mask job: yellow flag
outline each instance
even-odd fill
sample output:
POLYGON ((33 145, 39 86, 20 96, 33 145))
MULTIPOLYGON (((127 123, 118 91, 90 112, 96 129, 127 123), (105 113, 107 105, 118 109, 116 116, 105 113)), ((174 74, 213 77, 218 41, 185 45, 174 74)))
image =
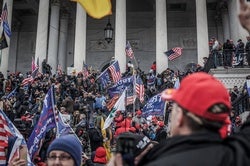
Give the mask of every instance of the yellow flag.
POLYGON ((73 1, 80 3, 83 8, 84 8, 88 15, 96 19, 100 19, 104 17, 105 16, 110 15, 112 14, 112 10, 111 1, 109 0, 70 0, 73 1))
POLYGON ((102 135, 105 141, 103 144, 104 148, 105 148, 106 152, 107 155, 106 155, 108 162, 110 160, 111 156, 111 152, 110 141, 107 137, 107 135, 106 130, 110 130, 108 129, 104 129, 103 131, 104 123, 104 119, 102 116, 101 121, 101 127, 102 135))

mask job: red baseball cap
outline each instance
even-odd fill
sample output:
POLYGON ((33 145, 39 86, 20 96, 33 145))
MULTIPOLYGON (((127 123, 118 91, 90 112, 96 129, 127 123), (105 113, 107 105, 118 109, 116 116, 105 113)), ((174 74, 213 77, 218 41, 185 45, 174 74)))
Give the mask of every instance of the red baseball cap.
POLYGON ((209 120, 216 121, 225 121, 229 114, 229 111, 225 113, 213 113, 208 111, 209 108, 215 104, 224 104, 230 111, 231 107, 231 104, 228 90, 225 87, 221 82, 214 77, 206 73, 202 72, 198 72, 190 75, 186 77, 181 81, 179 89, 173 91, 171 96, 168 89, 164 91, 161 96, 163 100, 171 100, 175 102, 182 107, 188 111, 198 116, 209 120), (166 94, 168 94, 167 96, 166 98, 166 94))

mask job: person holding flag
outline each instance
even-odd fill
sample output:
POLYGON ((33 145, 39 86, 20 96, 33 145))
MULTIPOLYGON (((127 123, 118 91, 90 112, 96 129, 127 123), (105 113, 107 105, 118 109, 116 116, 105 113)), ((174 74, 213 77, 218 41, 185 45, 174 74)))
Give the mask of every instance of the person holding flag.
POLYGON ((22 135, 17 129, 14 125, 2 110, 0 110, 0 136, 1 134, 0 141, 0 146, 1 144, 0 153, 0 166, 8 165, 11 166, 24 166, 28 165, 29 166, 33 166, 33 164, 30 160, 30 157, 28 153, 26 141, 22 135))

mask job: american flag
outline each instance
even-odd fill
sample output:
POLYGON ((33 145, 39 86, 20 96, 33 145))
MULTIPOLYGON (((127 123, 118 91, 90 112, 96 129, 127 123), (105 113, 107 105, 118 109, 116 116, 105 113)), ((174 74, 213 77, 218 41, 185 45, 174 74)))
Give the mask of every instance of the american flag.
POLYGON ((106 105, 107 108, 110 112, 111 110, 119 98, 119 95, 114 95, 116 96, 112 97, 106 105))
POLYGON ((32 71, 31 69, 32 73, 36 68, 36 66, 34 58, 32 56, 32 62, 31 67, 32 71))
POLYGON ((172 49, 165 52, 165 54, 169 57, 167 58, 171 61, 181 56, 182 54, 182 48, 180 47, 174 47, 176 48, 172 48, 172 49))
POLYGON ((131 59, 133 59, 134 55, 134 53, 130 44, 128 40, 126 47, 125 48, 126 55, 131 59))
POLYGON ((114 83, 118 82, 121 78, 121 74, 119 65, 118 61, 115 61, 113 64, 108 67, 109 70, 113 81, 114 83))
POLYGON ((1 115, 0 118, 0 165, 6 165, 6 149, 8 146, 8 133, 5 128, 6 128, 6 123, 3 119, 1 115))
MULTIPOLYGON (((25 145, 27 145, 22 135, 17 129, 7 116, 5 114, 1 109, 0 112, 0 139, 1 143, 0 154, 0 165, 3 165, 4 161, 6 164, 6 158, 5 153, 2 152, 2 140, 6 140, 5 139, 8 141, 8 139, 13 139, 14 141, 14 142, 11 149, 8 163, 9 162, 14 159, 14 158, 19 156, 19 149, 21 145, 27 146, 25 145), (5 158, 5 161, 2 160, 5 158)), ((33 165, 30 161, 30 157, 28 154, 27 159, 28 163, 26 164, 29 166, 33 165)), ((7 143, 8 146, 8 142, 7 143)))
POLYGON ((57 75, 62 75, 62 66, 59 64, 58 63, 57 70, 57 75))
POLYGON ((10 28, 8 24, 8 16, 7 3, 5 3, 4 6, 3 11, 2 9, 1 20, 3 23, 3 29, 6 34, 10 37, 11 36, 11 32, 10 28))
POLYGON ((39 68, 36 68, 31 74, 28 78, 26 78, 22 81, 21 86, 25 86, 32 83, 34 80, 38 72, 39 68))
POLYGON ((136 91, 136 94, 138 97, 141 103, 144 101, 144 91, 145 93, 144 85, 140 77, 138 76, 136 80, 136 89, 135 87, 136 91))
POLYGON ((88 65, 84 63, 83 62, 83 66, 82 73, 84 78, 87 78, 89 75, 88 65))
POLYGON ((134 101, 136 97, 133 95, 131 96, 127 96, 126 100, 126 104, 127 106, 134 103, 134 101))

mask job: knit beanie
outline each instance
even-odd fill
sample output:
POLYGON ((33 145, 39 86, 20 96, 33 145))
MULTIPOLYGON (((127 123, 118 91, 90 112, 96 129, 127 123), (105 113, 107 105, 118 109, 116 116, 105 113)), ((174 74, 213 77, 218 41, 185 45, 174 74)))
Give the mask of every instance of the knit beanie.
POLYGON ((49 146, 47 152, 47 157, 49 153, 54 150, 60 150, 69 153, 73 159, 76 165, 76 166, 80 166, 81 165, 82 153, 82 146, 79 141, 75 136, 71 135, 67 135, 55 139, 49 146))

